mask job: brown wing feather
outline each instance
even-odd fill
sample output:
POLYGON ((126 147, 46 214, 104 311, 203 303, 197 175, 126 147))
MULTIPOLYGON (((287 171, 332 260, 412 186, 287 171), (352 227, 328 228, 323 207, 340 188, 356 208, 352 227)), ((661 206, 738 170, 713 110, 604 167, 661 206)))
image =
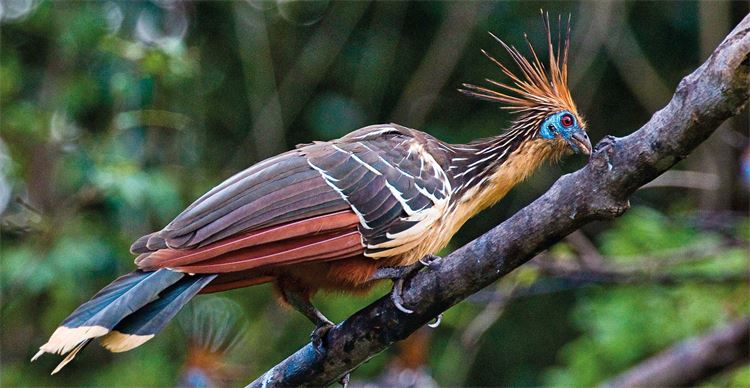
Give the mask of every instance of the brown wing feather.
POLYGON ((219 292, 266 283, 276 280, 273 276, 258 276, 251 273, 239 272, 237 273, 225 274, 219 276, 203 289, 199 292, 203 294, 219 292))
POLYGON ((173 268, 196 264, 213 258, 224 257, 233 252, 255 247, 267 250, 272 244, 281 242, 288 244, 287 240, 292 240, 323 233, 330 234, 334 232, 342 234, 357 230, 358 220, 355 214, 350 211, 343 211, 327 215, 319 216, 253 231, 246 232, 234 237, 228 238, 199 248, 184 250, 167 248, 158 250, 147 255, 143 255, 136 259, 136 264, 142 269, 148 269, 168 267, 173 268))
POLYGON ((354 230, 347 233, 336 232, 277 242, 235 251, 190 265, 175 267, 177 271, 193 273, 219 273, 234 272, 262 268, 270 268, 306 262, 354 256, 364 251, 361 242, 361 236, 358 231, 354 230))
POLYGON ((259 267, 270 268, 314 260, 329 260, 359 255, 364 249, 358 229, 359 220, 346 201, 324 181, 319 172, 310 167, 302 151, 295 150, 264 161, 230 178, 197 200, 161 231, 147 235, 137 240, 130 249, 135 253, 140 253, 135 262, 142 269, 170 268, 179 271, 195 273, 227 273, 241 271, 241 276, 232 276, 232 283, 252 283, 259 274, 251 271, 259 267))
POLYGON ((201 247, 224 239, 246 231, 252 231, 301 219, 332 213, 349 209, 348 204, 324 182, 320 174, 308 165, 306 158, 301 152, 294 150, 261 162, 230 178, 197 200, 159 232, 141 238, 134 243, 131 250, 137 254, 165 248, 184 249, 201 247))

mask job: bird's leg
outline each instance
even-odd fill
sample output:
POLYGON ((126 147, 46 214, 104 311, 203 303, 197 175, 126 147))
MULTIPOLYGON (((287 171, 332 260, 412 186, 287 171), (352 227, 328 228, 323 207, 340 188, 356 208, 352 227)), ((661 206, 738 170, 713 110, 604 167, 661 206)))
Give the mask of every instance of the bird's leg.
POLYGON ((314 347, 321 354, 325 352, 324 339, 329 330, 335 325, 326 317, 313 305, 308 297, 298 292, 285 288, 281 288, 284 299, 293 307, 308 318, 316 327, 311 334, 311 340, 314 347))
MULTIPOLYGON (((310 321, 314 323, 316 327, 312 332, 310 336, 313 346, 318 353, 322 355, 326 351, 324 340, 329 330, 335 325, 311 303, 310 298, 299 292, 294 291, 287 288, 281 288, 281 291, 286 301, 293 307, 307 317, 310 321)), ((347 388, 350 378, 350 374, 346 373, 339 381, 343 388, 347 388)))
POLYGON ((402 294, 404 281, 409 277, 426 267, 430 267, 439 264, 442 258, 434 255, 427 255, 419 260, 418 262, 408 266, 394 267, 383 267, 378 269, 369 280, 376 280, 389 279, 393 281, 393 287, 391 293, 391 298, 395 306, 401 311, 407 314, 413 313, 413 310, 406 308, 403 304, 402 294))

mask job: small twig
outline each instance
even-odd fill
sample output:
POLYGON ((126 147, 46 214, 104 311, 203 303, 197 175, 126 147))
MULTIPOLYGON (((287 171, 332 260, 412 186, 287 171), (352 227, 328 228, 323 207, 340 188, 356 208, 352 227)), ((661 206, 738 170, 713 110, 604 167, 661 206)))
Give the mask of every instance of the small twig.
POLYGON ((656 273, 640 270, 614 269, 591 269, 573 268, 569 265, 542 260, 532 262, 545 275, 576 281, 582 281, 588 283, 625 284, 641 284, 646 283, 669 284, 676 284, 688 282, 694 282, 720 284, 727 283, 746 283, 750 278, 750 273, 737 273, 731 272, 716 274, 708 274, 701 272, 670 273, 662 272, 656 273))
POLYGON ((615 29, 609 32, 616 38, 605 40, 605 46, 613 64, 628 87, 645 108, 651 111, 657 110, 670 96, 669 89, 645 54, 641 49, 633 32, 626 22, 626 15, 622 14, 615 29))
POLYGON ((513 297, 519 285, 515 284, 508 289, 500 286, 493 293, 494 297, 476 317, 469 323, 461 336, 460 342, 464 350, 468 350, 475 349, 479 340, 484 334, 502 315, 506 306, 513 297))
POLYGON ((601 268, 604 264, 604 260, 602 255, 596 247, 586 235, 581 230, 577 230, 565 237, 565 241, 569 243, 579 255, 577 257, 583 265, 589 268, 601 268))
POLYGON ((19 196, 15 197, 15 202, 24 208, 38 216, 42 216, 42 212, 40 210, 25 199, 19 196))
MULTIPOLYGON (((573 66, 577 71, 569 73, 569 83, 575 91, 584 80, 589 81, 589 76, 600 51, 604 46, 605 40, 609 38, 612 25, 619 22, 612 19, 627 13, 624 8, 630 6, 623 2, 602 1, 600 2, 590 2, 579 8, 579 14, 576 19, 580 21, 573 30, 571 42, 579 42, 576 46, 575 55, 571 55, 573 66)), ((580 88, 583 93, 592 94, 597 90, 587 83, 585 88, 580 88)), ((581 99, 576 93, 577 101, 581 99)))
POLYGON ((427 53, 404 90, 395 108, 391 114, 392 121, 413 127, 421 126, 434 105, 440 91, 449 78, 470 38, 474 26, 479 23, 487 16, 486 6, 478 2, 457 2, 451 6, 451 10, 439 29, 427 53))
POLYGON ((720 184, 719 177, 715 174, 696 171, 690 171, 672 170, 665 173, 654 180, 641 187, 643 189, 662 187, 675 187, 705 190, 717 190, 720 184))
MULTIPOLYGON (((707 243, 703 242, 677 248, 655 252, 650 254, 641 254, 636 257, 630 256, 600 256, 601 260, 597 266, 592 266, 588 265, 578 266, 572 263, 568 263, 567 266, 571 269, 584 267, 598 269, 629 270, 636 270, 653 271, 659 269, 708 260, 717 255, 729 249, 744 246, 735 241, 729 239, 720 243, 707 243)), ((552 257, 549 253, 543 253, 538 256, 538 260, 548 260, 555 261, 559 258, 552 257)), ((584 261, 580 258, 577 258, 578 261, 584 261)), ((563 263, 559 265, 567 265, 563 263)))
POLYGON ((728 325, 718 328, 704 336, 692 338, 677 344, 636 366, 602 385, 607 388, 693 386, 710 376, 740 362, 746 362, 750 356, 750 317, 746 317, 728 325))
POLYGON ((313 95, 316 86, 323 78, 327 69, 331 66, 368 6, 366 2, 351 2, 349 3, 334 3, 327 17, 310 38, 295 62, 285 75, 276 92, 269 96, 267 101, 258 112, 249 135, 243 140, 235 153, 232 165, 240 158, 255 138, 256 134, 263 134, 265 147, 258 150, 260 159, 273 155, 283 148, 284 126, 268 132, 267 126, 269 122, 279 125, 279 121, 283 123, 291 123, 303 109, 305 104, 313 95))
POLYGON ((409 4, 405 2, 375 2, 367 40, 362 51, 362 56, 359 62, 352 87, 354 97, 371 113, 370 117, 378 117, 385 96, 388 83, 392 76, 398 72, 394 64, 399 57, 399 43, 402 36, 401 32, 404 27, 409 4))
MULTIPOLYGON (((730 248, 735 247, 734 243, 728 242, 718 244, 712 244, 704 243, 682 247, 664 251, 646 255, 639 255, 638 259, 625 264, 621 264, 619 268, 626 269, 638 269, 652 271, 657 269, 704 261, 725 251, 730 248)), ((608 258, 607 262, 622 262, 626 261, 624 257, 613 256, 608 258)))

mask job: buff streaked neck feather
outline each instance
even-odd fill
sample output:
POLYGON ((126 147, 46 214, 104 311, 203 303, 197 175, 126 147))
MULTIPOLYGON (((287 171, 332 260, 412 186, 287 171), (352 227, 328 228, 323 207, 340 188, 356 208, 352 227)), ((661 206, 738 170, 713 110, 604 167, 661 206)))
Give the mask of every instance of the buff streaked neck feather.
POLYGON ((458 199, 459 207, 462 207, 468 218, 499 201, 517 184, 522 181, 536 171, 544 161, 549 160, 555 163, 568 150, 563 142, 552 142, 542 139, 536 139, 523 142, 500 164, 491 167, 476 185, 462 191, 458 199))

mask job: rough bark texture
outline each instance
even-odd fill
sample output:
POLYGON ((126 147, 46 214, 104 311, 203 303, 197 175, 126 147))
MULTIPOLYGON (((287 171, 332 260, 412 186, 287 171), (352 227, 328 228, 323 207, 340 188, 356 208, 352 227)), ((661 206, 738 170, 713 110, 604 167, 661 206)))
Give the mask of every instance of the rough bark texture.
POLYGON ((750 316, 720 328, 704 336, 689 339, 674 346, 656 355, 608 382, 603 384, 604 388, 647 387, 661 387, 692 386, 717 373, 747 361, 750 356, 750 316))
POLYGON ((444 258, 441 264, 418 273, 405 284, 403 295, 405 306, 414 310, 414 314, 404 314, 395 307, 388 295, 361 310, 332 329, 327 336, 327 353, 318 355, 310 343, 255 380, 248 386, 317 386, 331 384, 395 342, 403 339, 447 309, 510 272, 579 227, 594 220, 617 217, 629 207, 628 197, 638 188, 661 174, 686 156, 712 133, 723 121, 739 112, 744 106, 750 94, 750 14, 726 38, 703 65, 682 80, 669 104, 657 113, 639 130, 626 137, 617 139, 609 137, 598 145, 587 166, 574 173, 563 176, 541 197, 495 228, 444 258))

